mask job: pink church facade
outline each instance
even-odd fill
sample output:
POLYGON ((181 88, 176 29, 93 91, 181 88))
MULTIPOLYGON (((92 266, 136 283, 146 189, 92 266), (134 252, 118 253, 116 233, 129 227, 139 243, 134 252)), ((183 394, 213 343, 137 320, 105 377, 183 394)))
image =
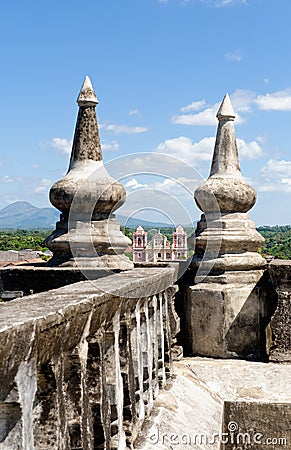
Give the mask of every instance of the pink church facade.
POLYGON ((166 236, 159 232, 154 235, 150 241, 148 241, 147 233, 140 225, 133 234, 133 262, 154 262, 165 261, 175 261, 183 259, 187 259, 188 255, 187 240, 187 234, 180 224, 173 233, 173 244, 171 245, 166 236))

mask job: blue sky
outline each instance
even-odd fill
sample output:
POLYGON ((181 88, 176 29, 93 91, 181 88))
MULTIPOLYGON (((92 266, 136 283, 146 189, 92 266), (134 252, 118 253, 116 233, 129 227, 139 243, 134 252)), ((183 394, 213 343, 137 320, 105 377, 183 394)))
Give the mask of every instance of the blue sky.
MULTIPOLYGON (((37 206, 49 206, 48 191, 52 183, 64 175, 68 167, 70 147, 77 113, 76 99, 85 75, 90 75, 99 103, 97 112, 104 158, 112 175, 120 177, 128 192, 128 205, 141 189, 139 199, 157 198, 157 192, 182 202, 189 216, 196 220, 200 213, 193 203, 192 194, 198 179, 208 176, 217 122, 215 115, 225 92, 229 92, 237 117, 235 122, 243 174, 258 193, 257 203, 250 214, 257 224, 291 224, 290 196, 291 192, 291 2, 286 0, 118 0, 22 1, 12 0, 0 4, 1 69, 0 73, 1 111, 0 209, 15 200, 26 200, 37 206), (140 175, 146 163, 139 155, 147 152, 146 161, 154 174, 156 166, 159 176, 140 175), (180 190, 181 184, 186 187, 187 197, 180 190), (174 166, 172 157, 183 162, 174 166), (161 159, 157 153, 168 155, 161 159), (117 158, 119 163, 109 162, 117 158)), ((130 214, 125 205, 123 213, 130 214)))

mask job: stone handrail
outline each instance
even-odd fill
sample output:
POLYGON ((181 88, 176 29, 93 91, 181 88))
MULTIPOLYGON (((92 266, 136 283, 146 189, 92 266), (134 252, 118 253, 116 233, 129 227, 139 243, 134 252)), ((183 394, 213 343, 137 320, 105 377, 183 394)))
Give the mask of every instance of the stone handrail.
POLYGON ((161 268, 139 268, 92 281, 86 281, 0 304, 0 326, 1 344, 0 353, 1 395, 0 449, 12 450, 53 449, 123 449, 132 447, 145 419, 149 415, 160 388, 164 386, 171 373, 171 349, 178 324, 173 307, 175 267, 161 268))

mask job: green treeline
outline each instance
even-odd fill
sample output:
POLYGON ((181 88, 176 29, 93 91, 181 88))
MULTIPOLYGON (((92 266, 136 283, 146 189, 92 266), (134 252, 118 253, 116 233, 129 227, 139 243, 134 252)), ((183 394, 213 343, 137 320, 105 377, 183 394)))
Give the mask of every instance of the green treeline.
MULTIPOLYGON (((50 234, 52 230, 44 229, 26 230, 28 229, 18 229, 14 230, 0 230, 0 250, 18 250, 29 249, 45 251, 46 249, 43 244, 46 237, 50 234)), ((279 259, 291 259, 291 225, 284 226, 261 226, 256 229, 262 234, 265 239, 265 244, 259 251, 264 256, 271 255, 279 259)), ((170 243, 172 243, 172 238, 173 228, 170 227, 161 229, 162 234, 166 235, 170 243)), ((132 240, 134 228, 123 228, 122 231, 126 235, 132 240)), ((150 229, 144 231, 148 231, 148 239, 149 241, 158 230, 150 229)), ((186 229, 188 237, 193 233, 193 229, 186 229)))
POLYGON ((289 224, 284 226, 263 226, 256 228, 262 235, 265 239, 265 243, 261 250, 263 256, 267 255, 271 255, 278 259, 291 259, 291 227, 289 224))
POLYGON ((0 250, 18 250, 29 249, 43 251, 47 250, 47 248, 43 246, 43 242, 48 235, 49 235, 51 231, 46 229, 27 230, 25 229, 18 229, 14 230, 0 230, 0 250))

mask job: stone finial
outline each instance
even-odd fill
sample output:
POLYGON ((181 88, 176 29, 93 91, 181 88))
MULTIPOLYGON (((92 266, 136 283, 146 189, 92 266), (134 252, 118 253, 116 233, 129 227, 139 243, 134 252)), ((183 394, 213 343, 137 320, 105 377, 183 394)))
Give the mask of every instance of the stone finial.
POLYGON ((235 115, 228 94, 226 94, 218 111, 219 120, 210 176, 194 193, 195 200, 198 206, 204 213, 197 227, 196 234, 197 238, 195 244, 197 260, 204 254, 206 247, 210 250, 215 243, 217 255, 231 254, 252 252, 246 264, 246 258, 240 256, 236 261, 234 257, 218 257, 215 263, 216 267, 224 267, 227 261, 231 261, 232 267, 240 266, 242 260, 247 267, 256 267, 262 265, 265 260, 256 252, 265 239, 255 230, 255 224, 249 220, 247 213, 256 202, 256 192, 242 177, 239 161, 234 125, 235 115))
POLYGON ((226 93, 220 106, 216 116, 218 119, 219 120, 233 120, 235 119, 235 115, 228 93, 226 93))
POLYGON ((199 208, 206 213, 218 211, 229 212, 247 212, 255 204, 256 198, 255 190, 244 181, 241 174, 235 132, 234 123, 235 115, 228 94, 226 94, 218 111, 217 116, 219 121, 210 175, 207 181, 195 191, 194 197, 199 208))
POLYGON ((210 176, 230 176, 238 178, 241 178, 240 166, 239 161, 236 140, 234 125, 233 123, 235 119, 235 114, 228 94, 226 94, 221 104, 217 114, 217 117, 219 121, 215 146, 211 169, 210 176))
POLYGON ((211 169, 209 178, 195 191, 194 196, 198 207, 204 212, 196 227, 195 252, 191 264, 196 283, 187 290, 184 316, 186 320, 186 334, 189 340, 189 352, 194 355, 225 358, 244 357, 261 354, 263 340, 259 337, 265 326, 264 294, 262 297, 260 284, 266 263, 258 251, 265 239, 256 231, 255 223, 249 219, 248 211, 256 202, 256 191, 244 181, 241 174, 234 125, 235 115, 228 95, 225 95, 217 114, 218 127, 211 169))
POLYGON ((95 108, 98 103, 96 95, 94 91, 89 77, 86 76, 78 97, 77 102, 79 106, 79 111, 75 130, 69 170, 73 168, 78 161, 92 160, 95 161, 102 161, 102 152, 95 108))
POLYGON ((87 75, 84 80, 83 84, 78 97, 77 102, 79 106, 93 105, 97 105, 99 103, 93 88, 90 78, 87 75))
POLYGON ((98 214, 112 212, 116 204, 120 206, 124 202, 126 194, 125 190, 122 185, 110 177, 103 165, 102 158, 102 153, 97 120, 95 108, 98 102, 89 77, 86 77, 80 92, 78 99, 79 109, 73 143, 69 168, 66 176, 54 184, 50 190, 50 202, 67 217, 74 199, 74 209, 80 209, 80 212, 90 212, 92 208, 92 202, 94 202, 93 212, 98 214))
POLYGON ((57 224, 56 230, 46 239, 46 245, 53 251, 54 255, 51 264, 67 264, 69 260, 74 266, 74 259, 76 255, 82 258, 82 265, 86 259, 97 267, 104 266, 113 269, 128 269, 134 266, 124 254, 131 241, 121 233, 119 224, 115 221, 115 217, 112 213, 124 203, 126 195, 124 187, 109 175, 103 164, 99 133, 95 108, 98 102, 90 80, 87 75, 84 82, 77 100, 79 107, 69 167, 67 175, 53 185, 50 190, 50 201, 61 213, 61 220, 57 224), (74 242, 74 251, 71 249, 74 242))

